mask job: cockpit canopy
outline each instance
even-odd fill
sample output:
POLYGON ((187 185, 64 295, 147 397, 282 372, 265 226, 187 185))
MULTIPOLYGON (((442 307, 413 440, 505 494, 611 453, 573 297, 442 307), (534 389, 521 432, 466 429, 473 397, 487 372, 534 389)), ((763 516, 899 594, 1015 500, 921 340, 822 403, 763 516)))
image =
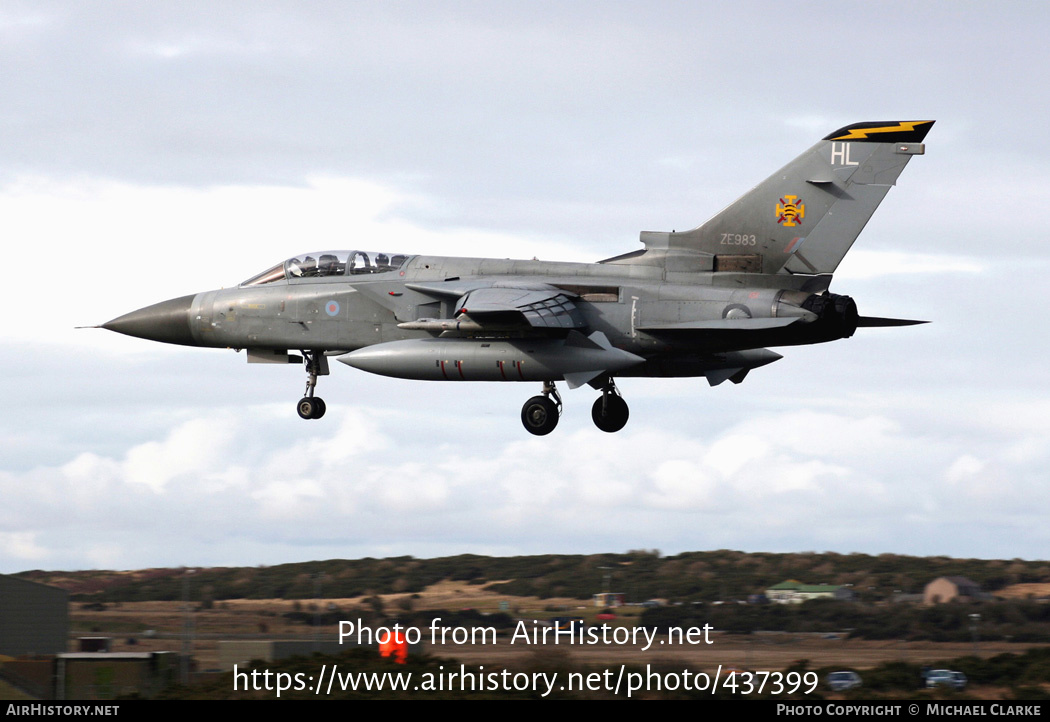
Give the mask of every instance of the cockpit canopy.
POLYGON ((315 253, 311 253, 291 258, 243 282, 241 286, 261 285, 278 281, 336 276, 344 276, 385 273, 399 270, 409 258, 409 255, 364 251, 326 251, 315 253))

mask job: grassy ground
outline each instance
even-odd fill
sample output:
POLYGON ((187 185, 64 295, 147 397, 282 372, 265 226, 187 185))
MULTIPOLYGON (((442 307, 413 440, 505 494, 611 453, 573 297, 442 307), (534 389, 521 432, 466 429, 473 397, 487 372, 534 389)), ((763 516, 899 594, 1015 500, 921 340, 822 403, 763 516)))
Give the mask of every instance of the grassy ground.
MULTIPOLYGON (((583 663, 642 663, 659 661, 713 669, 720 665, 762 670, 782 670, 796 660, 809 659, 811 667, 836 666, 866 669, 885 661, 904 661, 921 664, 974 653, 973 644, 940 644, 928 642, 872 641, 783 633, 725 635, 714 631, 711 644, 670 645, 665 638, 657 638, 645 652, 636 645, 552 645, 510 644, 511 630, 501 632, 496 645, 426 644, 426 651, 434 655, 452 657, 471 663, 495 663, 512 665, 526 655, 544 651, 566 654, 583 663)), ((296 610, 309 611, 313 603, 281 600, 229 600, 192 614, 194 637, 193 649, 202 670, 218 665, 217 642, 221 639, 311 639, 316 632, 324 640, 338 640, 338 625, 331 625, 316 630, 308 625, 291 623, 280 615, 296 610)), ((113 637, 113 651, 179 650, 185 616, 181 602, 140 602, 109 606, 105 611, 70 610, 75 636, 100 635, 113 637)), ((576 599, 541 599, 502 596, 472 585, 447 581, 434 585, 418 595, 387 595, 381 598, 388 615, 409 602, 414 609, 474 610, 498 613, 504 606, 516 617, 529 621, 561 615, 582 616, 592 625, 598 610, 576 599)), ((336 605, 341 619, 355 620, 370 609, 360 598, 324 600, 320 608, 336 605)), ((978 644, 978 655, 988 657, 1005 652, 1020 652, 1032 645, 986 642, 978 644)), ((633 626, 641 610, 635 606, 622 611, 611 624, 633 626)))

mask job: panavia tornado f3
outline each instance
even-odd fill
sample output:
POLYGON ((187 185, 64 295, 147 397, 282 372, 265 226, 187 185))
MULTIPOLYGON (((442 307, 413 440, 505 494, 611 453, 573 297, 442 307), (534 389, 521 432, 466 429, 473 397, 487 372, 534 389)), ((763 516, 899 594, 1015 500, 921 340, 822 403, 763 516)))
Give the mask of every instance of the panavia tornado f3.
POLYGON ((105 323, 101 327, 131 336, 180 345, 244 349, 249 363, 304 363, 307 378, 305 394, 296 407, 303 420, 323 417, 327 406, 315 393, 317 377, 329 374, 329 358, 375 374, 416 380, 540 382, 543 391, 524 403, 520 418, 530 434, 547 435, 557 426, 563 405, 555 383, 564 380, 570 389, 588 385, 601 392, 592 409, 593 422, 606 433, 623 429, 630 413, 613 380, 618 377, 705 377, 712 386, 728 380, 739 384, 751 370, 782 358, 767 348, 826 342, 852 336, 857 328, 912 325, 921 321, 860 316, 853 298, 828 292, 833 273, 912 156, 924 154, 923 140, 935 121, 859 122, 831 133, 698 228, 682 232, 641 232, 642 249, 592 263, 426 256, 358 250, 312 252, 290 258, 232 288, 197 293, 142 308, 105 323))

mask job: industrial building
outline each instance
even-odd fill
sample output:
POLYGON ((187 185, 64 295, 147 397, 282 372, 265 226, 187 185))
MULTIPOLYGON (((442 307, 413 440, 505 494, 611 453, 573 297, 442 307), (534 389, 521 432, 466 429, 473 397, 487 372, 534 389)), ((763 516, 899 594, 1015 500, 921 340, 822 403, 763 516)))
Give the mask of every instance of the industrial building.
POLYGON ((54 655, 66 652, 69 629, 68 593, 61 589, 5 575, 0 575, 0 654, 14 657, 28 655, 54 655))

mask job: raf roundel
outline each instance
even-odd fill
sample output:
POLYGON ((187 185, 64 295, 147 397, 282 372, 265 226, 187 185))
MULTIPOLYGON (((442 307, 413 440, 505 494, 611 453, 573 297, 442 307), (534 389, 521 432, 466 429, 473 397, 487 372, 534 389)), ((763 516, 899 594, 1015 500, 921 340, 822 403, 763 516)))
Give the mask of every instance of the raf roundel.
POLYGON ((325 310, 328 315, 333 317, 338 315, 340 310, 339 303, 333 300, 331 300, 326 303, 325 310))

